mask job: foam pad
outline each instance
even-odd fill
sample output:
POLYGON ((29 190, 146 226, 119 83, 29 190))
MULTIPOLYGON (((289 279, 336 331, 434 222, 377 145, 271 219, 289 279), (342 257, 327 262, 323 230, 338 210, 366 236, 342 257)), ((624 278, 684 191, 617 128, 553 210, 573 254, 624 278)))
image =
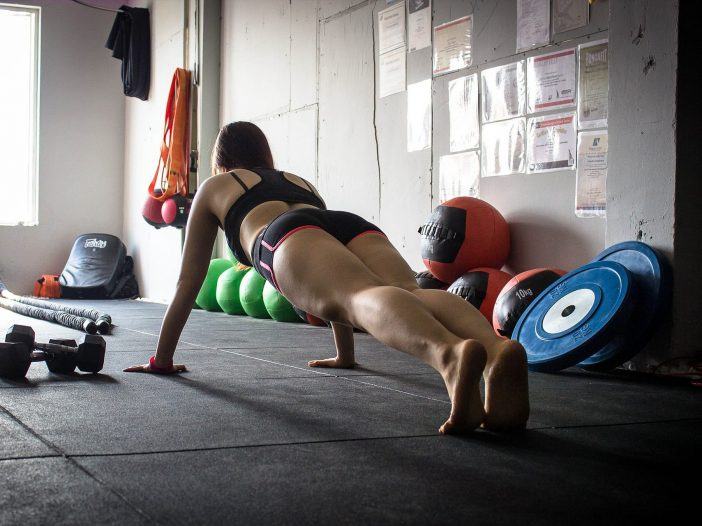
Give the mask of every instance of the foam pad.
POLYGON ((271 283, 266 282, 263 289, 263 301, 266 309, 272 319, 282 322, 300 322, 300 319, 290 302, 279 292, 275 288, 271 283))
POLYGON ((498 295, 507 282, 511 280, 512 276, 502 271, 490 268, 476 268, 464 274, 448 287, 448 291, 461 297, 470 303, 475 307, 491 322, 493 310, 498 295))
POLYGON ((510 280, 499 293, 493 310, 492 321, 493 326, 497 333, 503 336, 510 337, 519 319, 526 309, 535 298, 552 283, 564 275, 566 271, 554 268, 537 268, 520 273, 510 280))
POLYGON ((266 281, 258 272, 253 269, 248 271, 242 280, 240 286, 240 292, 239 296, 242 307, 246 314, 252 317, 259 318, 271 318, 265 306, 263 299, 263 291, 266 281))
POLYGON ((240 285, 242 281, 249 269, 241 270, 233 267, 224 271, 220 276, 217 282, 216 293, 216 300, 222 310, 226 313, 232 315, 243 315, 245 312, 241 304, 240 297, 240 285))
POLYGON ((218 280, 222 273, 231 268, 232 264, 230 260, 219 258, 211 259, 208 269, 207 274, 204 280, 199 293, 195 300, 198 306, 209 311, 220 311, 222 310, 217 301, 216 294, 217 284, 218 280))
POLYGON ((451 283, 470 269, 480 267, 501 268, 508 258, 510 245, 509 228, 503 216, 489 203, 472 197, 456 197, 437 207, 419 231, 421 235, 421 255, 428 270, 438 279, 446 283, 451 283))

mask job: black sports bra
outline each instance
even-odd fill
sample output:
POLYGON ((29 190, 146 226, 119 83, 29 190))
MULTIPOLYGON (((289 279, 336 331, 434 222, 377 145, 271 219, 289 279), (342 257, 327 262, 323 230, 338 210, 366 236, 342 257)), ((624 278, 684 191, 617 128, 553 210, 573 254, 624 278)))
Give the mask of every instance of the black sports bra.
POLYGON ((252 171, 261 177, 261 181, 249 188, 234 171, 228 173, 244 188, 245 192, 231 207, 227 213, 224 224, 224 230, 228 245, 239 262, 251 266, 250 258, 240 243, 240 230, 243 220, 248 213, 260 204, 271 201, 281 201, 291 204, 309 204, 322 209, 326 209, 324 202, 315 194, 310 184, 302 178, 308 189, 303 188, 287 179, 281 171, 263 168, 253 168, 252 171))

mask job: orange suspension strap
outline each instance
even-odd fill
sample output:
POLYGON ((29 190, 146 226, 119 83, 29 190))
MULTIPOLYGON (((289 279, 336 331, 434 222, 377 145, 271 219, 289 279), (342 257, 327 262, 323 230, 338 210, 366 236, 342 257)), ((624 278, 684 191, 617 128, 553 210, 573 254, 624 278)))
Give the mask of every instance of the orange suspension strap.
POLYGON ((173 75, 166 107, 163 138, 161 147, 160 156, 155 173, 148 189, 150 195, 158 201, 163 202, 177 194, 187 197, 189 189, 190 115, 190 89, 191 75, 189 71, 178 67, 173 75))

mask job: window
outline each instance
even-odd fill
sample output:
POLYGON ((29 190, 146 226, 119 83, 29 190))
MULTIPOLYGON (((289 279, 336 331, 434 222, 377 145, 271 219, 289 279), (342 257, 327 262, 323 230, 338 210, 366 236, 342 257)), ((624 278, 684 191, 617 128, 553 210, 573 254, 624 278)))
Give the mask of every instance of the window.
POLYGON ((38 221, 37 205, 38 121, 39 8, 0 4, 0 70, 1 74, 0 89, 0 225, 36 225, 38 221))

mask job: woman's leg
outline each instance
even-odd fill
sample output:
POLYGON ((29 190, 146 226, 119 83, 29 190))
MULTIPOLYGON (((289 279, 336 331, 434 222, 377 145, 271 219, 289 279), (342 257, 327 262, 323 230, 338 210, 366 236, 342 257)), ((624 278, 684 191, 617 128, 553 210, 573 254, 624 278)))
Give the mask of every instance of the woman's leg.
POLYGON ((460 297, 441 290, 424 290, 417 287, 414 273, 399 253, 384 236, 369 235, 356 238, 349 243, 348 248, 376 275, 383 281, 401 287, 415 295, 437 320, 451 332, 461 338, 478 340, 487 350, 487 365, 484 371, 486 387, 486 419, 485 426, 494 429, 515 428, 524 427, 529 414, 527 369, 524 348, 517 342, 504 339, 496 335, 491 325, 478 310, 460 297))
POLYGON ((485 418, 478 384, 486 361, 485 349, 478 342, 458 337, 437 321, 431 313, 415 295, 401 288, 387 285, 368 269, 361 260, 328 233, 318 229, 305 229, 297 232, 288 238, 275 252, 274 265, 275 276, 282 293, 302 309, 324 319, 351 324, 365 330, 385 344, 418 357, 441 374, 446 384, 452 403, 451 415, 441 428, 442 432, 466 431, 477 427, 485 418))

